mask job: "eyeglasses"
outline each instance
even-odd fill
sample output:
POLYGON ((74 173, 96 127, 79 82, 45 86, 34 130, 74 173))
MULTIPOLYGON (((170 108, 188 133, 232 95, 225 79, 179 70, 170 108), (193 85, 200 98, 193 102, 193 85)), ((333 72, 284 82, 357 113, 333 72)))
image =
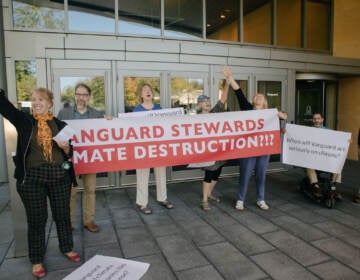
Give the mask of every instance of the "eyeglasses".
POLYGON ((76 96, 81 97, 87 97, 90 95, 87 93, 75 93, 76 96))

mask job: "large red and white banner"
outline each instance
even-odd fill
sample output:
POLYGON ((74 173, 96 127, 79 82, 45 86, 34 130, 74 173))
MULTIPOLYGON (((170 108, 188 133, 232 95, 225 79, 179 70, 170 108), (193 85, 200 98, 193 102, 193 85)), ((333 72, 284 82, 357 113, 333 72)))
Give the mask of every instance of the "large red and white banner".
POLYGON ((276 108, 275 109, 259 110, 230 112, 211 114, 188 115, 172 116, 136 117, 116 118, 112 120, 100 119, 75 120, 67 121, 68 125, 75 131, 72 141, 74 148, 73 163, 77 174, 115 171, 151 167, 170 166, 262 155, 280 153, 281 145, 279 126, 279 121, 276 108))

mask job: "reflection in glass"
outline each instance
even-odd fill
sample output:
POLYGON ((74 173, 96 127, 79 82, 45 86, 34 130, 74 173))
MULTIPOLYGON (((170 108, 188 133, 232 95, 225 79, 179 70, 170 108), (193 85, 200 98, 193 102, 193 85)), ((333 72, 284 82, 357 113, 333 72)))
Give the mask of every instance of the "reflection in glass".
POLYGON ((81 77, 65 76, 60 77, 61 101, 63 103, 63 107, 70 106, 74 106, 74 102, 75 86, 79 83, 84 83, 91 88, 91 97, 89 105, 96 109, 100 111, 105 112, 105 80, 104 76, 81 77))
POLYGON ((272 0, 262 0, 256 1, 248 0, 244 0, 243 3, 243 42, 262 44, 272 44, 272 0))
POLYGON ((156 104, 160 104, 160 80, 159 78, 149 77, 125 77, 124 80, 124 95, 125 93, 124 104, 125 112, 132 112, 134 107, 139 104, 138 91, 141 86, 146 83, 150 84, 153 90, 154 99, 154 103, 156 104))
POLYGON ((32 90, 36 88, 37 81, 36 66, 36 61, 15 61, 16 88, 18 107, 19 108, 24 111, 30 113, 31 109, 30 94, 32 90))
POLYGON ((240 16, 239 1, 237 0, 222 1, 214 0, 206 1, 206 38, 209 39, 239 42, 239 20, 240 16))
MULTIPOLYGON (((266 95, 268 103, 268 108, 277 108, 279 112, 280 110, 281 112, 281 82, 277 81, 258 81, 257 85, 258 91, 258 93, 261 93, 266 95)), ((271 155, 270 158, 270 162, 280 162, 280 154, 275 154, 277 155, 271 155)), ((284 123, 280 123, 281 127, 282 127, 286 124, 284 123)))
MULTIPOLYGON (((234 91, 231 86, 229 88, 227 106, 227 111, 239 111, 240 109, 238 102, 238 101, 234 92, 234 91)), ((247 97, 247 80, 236 80, 236 81, 242 90, 245 96, 247 97)), ((225 84, 225 80, 219 80, 218 82, 219 94, 223 89, 225 84)))
POLYGON ((119 33, 124 34, 148 35, 151 36, 160 36, 161 20, 161 0, 147 0, 145 6, 144 1, 140 0, 134 0, 130 1, 124 0, 118 0, 118 10, 119 20, 118 25, 119 33))
POLYGON ((196 110, 197 98, 200 95, 204 93, 204 79, 176 78, 171 78, 171 108, 182 107, 184 108, 186 114, 196 114, 196 110))
POLYGON ((202 27, 203 23, 202 16, 202 0, 185 1, 181 0, 165 0, 165 33, 164 33, 166 37, 185 38, 197 38, 202 37, 202 27), (193 15, 196 14, 196 17, 193 15))
POLYGON ((262 93, 266 95, 268 102, 268 108, 277 108, 280 112, 281 108, 281 82, 277 81, 258 81, 257 88, 258 86, 258 93, 262 93))
POLYGON ((73 1, 69 0, 69 30, 74 31, 91 31, 96 32, 115 33, 115 12, 114 1, 110 0, 98 2, 94 1, 73 1))
POLYGON ((65 25, 64 16, 64 1, 56 1, 56 4, 54 1, 12 1, 13 7, 13 24, 14 28, 23 28, 45 30, 64 30, 65 25), (30 2, 33 4, 28 4, 30 2))

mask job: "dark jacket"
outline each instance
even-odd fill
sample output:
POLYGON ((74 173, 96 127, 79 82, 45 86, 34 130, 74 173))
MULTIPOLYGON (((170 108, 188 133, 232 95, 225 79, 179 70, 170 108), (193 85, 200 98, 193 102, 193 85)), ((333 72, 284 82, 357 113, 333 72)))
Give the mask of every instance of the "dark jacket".
MULTIPOLYGON (((74 119, 74 114, 75 110, 74 106, 70 106, 72 107, 63 108, 62 111, 61 109, 57 117, 58 119, 63 120, 70 120, 74 119)), ((104 117, 104 114, 101 112, 89 106, 87 106, 87 109, 89 113, 89 118, 91 119, 96 118, 100 118, 104 117)))
MULTIPOLYGON (((0 114, 7 119, 13 124, 16 129, 18 134, 17 141, 17 146, 16 155, 13 159, 15 164, 15 172, 14 177, 18 180, 21 184, 25 178, 26 174, 25 164, 25 160, 28 150, 33 129, 37 126, 37 122, 33 116, 19 110, 6 98, 5 93, 1 88, 0 91, 0 114)), ((59 130, 63 128, 68 124, 54 117, 54 120, 59 130)), ((77 185, 76 183, 75 172, 72 166, 69 172, 70 172, 71 179, 73 184, 77 185)), ((65 159, 69 159, 72 155, 72 146, 70 146, 70 155, 63 154, 65 159)))

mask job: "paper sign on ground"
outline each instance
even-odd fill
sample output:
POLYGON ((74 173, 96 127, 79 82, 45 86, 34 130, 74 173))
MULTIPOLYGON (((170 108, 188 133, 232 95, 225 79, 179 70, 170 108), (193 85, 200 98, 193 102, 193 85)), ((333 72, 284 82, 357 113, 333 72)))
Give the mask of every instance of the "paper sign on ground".
POLYGON ((283 142, 283 151, 282 153, 283 163, 308 168, 334 173, 341 173, 344 164, 347 156, 351 137, 351 133, 336 131, 329 129, 317 128, 291 124, 287 124, 283 142))
POLYGON ((95 255, 95 256, 86 262, 62 280, 94 280, 92 279, 101 280, 138 280, 145 274, 148 269, 150 265, 147 263, 133 261, 121 258, 112 257, 99 255, 95 255))

